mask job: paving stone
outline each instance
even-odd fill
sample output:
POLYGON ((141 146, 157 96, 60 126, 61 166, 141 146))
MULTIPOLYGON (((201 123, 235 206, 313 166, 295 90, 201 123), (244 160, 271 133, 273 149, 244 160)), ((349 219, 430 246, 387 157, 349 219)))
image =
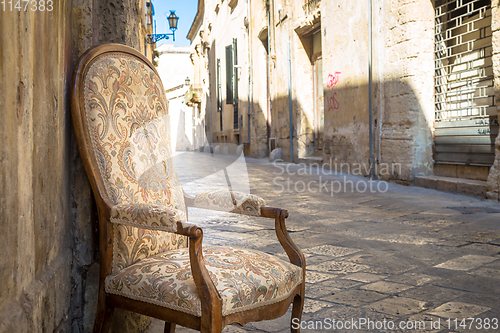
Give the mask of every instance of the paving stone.
POLYGON ((306 264, 307 266, 311 266, 317 264, 332 260, 332 257, 326 256, 314 255, 308 254, 304 254, 306 258, 306 264))
POLYGON ((317 246, 309 248, 304 249, 303 252, 306 253, 310 253, 314 254, 330 256, 335 257, 340 257, 352 254, 361 251, 360 249, 347 248, 343 247, 336 246, 330 245, 320 245, 322 246, 317 246))
POLYGON ((338 275, 320 273, 318 272, 312 271, 308 268, 307 267, 306 276, 306 282, 309 283, 315 283, 331 279, 336 277, 338 275))
POLYGON ((376 281, 383 279, 387 277, 386 275, 381 275, 368 273, 360 272, 341 277, 343 279, 347 279, 361 282, 368 283, 376 281))
POLYGON ((396 316, 412 314, 426 310, 425 302, 403 297, 390 297, 363 307, 382 313, 396 316))
POLYGON ((422 274, 413 272, 410 272, 399 275, 387 277, 386 280, 395 282, 404 283, 406 284, 418 286, 440 279, 439 277, 422 274))
MULTIPOLYGON (((490 308, 494 308, 498 307, 499 300, 498 295, 493 294, 467 293, 458 298, 453 300, 454 301, 463 303, 472 304, 488 307, 490 308)), ((499 318, 500 316, 500 312, 496 312, 499 318)), ((499 319, 499 326, 500 324, 500 318, 499 319)))
POLYGON ((414 287, 412 286, 398 283, 383 281, 380 281, 368 284, 361 287, 363 289, 375 291, 386 294, 394 294, 414 287))
POLYGON ((381 299, 388 296, 375 292, 366 290, 347 290, 349 291, 344 291, 325 297, 321 298, 321 299, 337 303, 349 305, 356 306, 364 305, 381 299))
POLYGON ((466 255, 459 258, 453 259, 437 265, 433 267, 448 269, 453 270, 460 270, 465 271, 473 269, 496 260, 496 258, 488 256, 476 255, 466 255))
POLYGON ((428 312, 429 314, 434 315, 445 318, 449 318, 453 319, 458 318, 460 321, 460 318, 470 318, 489 310, 489 307, 480 306, 472 304, 465 303, 459 302, 448 302, 438 307, 433 310, 428 312))
POLYGON ((466 294, 466 292, 454 289, 446 288, 441 287, 432 285, 426 285, 402 292, 398 296, 404 297, 426 302, 428 307, 432 307, 437 306, 443 303, 457 298, 466 294))
POLYGON ((469 272, 469 274, 474 276, 475 275, 484 277, 500 279, 500 269, 498 269, 487 267, 482 267, 469 272))
POLYGON ((310 266, 308 269, 323 272, 328 272, 340 274, 343 274, 355 272, 368 269, 369 266, 357 264, 351 262, 341 261, 331 261, 319 264, 310 266))
POLYGON ((354 288, 360 285, 360 283, 348 280, 343 280, 337 278, 325 281, 317 283, 306 283, 306 297, 311 298, 320 298, 335 294, 339 292, 354 288))
POLYGON ((306 313, 315 313, 323 309, 326 309, 330 307, 334 306, 334 304, 327 302, 306 298, 304 303, 304 307, 303 312, 306 313))
POLYGON ((468 275, 459 276, 452 278, 444 279, 434 282, 435 285, 461 290, 470 291, 470 292, 486 294, 497 294, 500 298, 500 284, 498 283, 498 279, 487 278, 479 276, 473 276, 466 274, 468 275))

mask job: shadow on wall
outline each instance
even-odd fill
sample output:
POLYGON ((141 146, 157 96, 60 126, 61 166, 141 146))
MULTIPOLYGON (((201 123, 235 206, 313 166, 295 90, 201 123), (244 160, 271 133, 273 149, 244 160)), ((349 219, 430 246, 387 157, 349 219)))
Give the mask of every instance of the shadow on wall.
MULTIPOLYGON (((432 94, 424 98, 416 95, 410 84, 399 80, 379 82, 373 84, 373 128, 372 143, 376 174, 381 179, 389 179, 409 184, 415 175, 431 173, 433 165, 433 138, 434 106, 432 94), (387 165, 391 171, 387 172, 387 165)), ((324 143, 322 151, 323 162, 332 165, 349 165, 349 171, 361 167, 363 175, 368 176, 370 171, 369 152, 370 139, 369 132, 369 96, 367 83, 350 86, 340 86, 328 81, 324 91, 324 127, 322 135, 324 143)), ((283 148, 283 158, 290 161, 289 111, 287 95, 273 100, 273 119, 271 137, 277 137, 276 146, 283 148)), ((313 140, 314 120, 307 117, 300 102, 293 99, 293 149, 295 162, 313 140)))

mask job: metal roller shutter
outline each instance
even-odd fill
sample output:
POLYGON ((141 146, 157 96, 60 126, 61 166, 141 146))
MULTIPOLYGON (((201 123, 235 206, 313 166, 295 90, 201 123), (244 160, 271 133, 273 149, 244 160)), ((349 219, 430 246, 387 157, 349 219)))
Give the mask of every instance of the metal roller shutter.
POLYGON ((435 152, 434 156, 436 163, 491 166, 494 160, 494 142, 498 132, 498 123, 494 97, 492 55, 491 0, 435 0, 435 152))

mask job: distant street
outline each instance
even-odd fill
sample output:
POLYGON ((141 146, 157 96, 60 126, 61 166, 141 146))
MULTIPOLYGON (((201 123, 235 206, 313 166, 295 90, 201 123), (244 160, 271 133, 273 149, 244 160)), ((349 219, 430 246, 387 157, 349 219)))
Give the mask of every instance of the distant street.
MULTIPOLYGON (((293 239, 303 250, 307 258, 307 275, 306 300, 302 324, 303 332, 363 331, 468 332, 490 332, 500 330, 500 205, 487 201, 420 188, 377 182, 370 184, 366 178, 342 175, 325 175, 321 170, 285 163, 276 167, 266 160, 246 159, 251 192, 264 198, 269 206, 287 208, 290 215, 286 223, 293 239)), ((194 209, 189 211, 190 221, 204 228, 204 244, 225 244, 253 248, 285 257, 273 231, 274 223, 268 219, 256 218, 194 209)), ((212 155, 205 153, 186 152, 175 157, 176 168, 186 191, 193 195, 200 187, 192 182, 231 164, 236 158, 232 156, 212 155)), ((290 319, 289 315, 273 321, 252 323, 242 327, 230 326, 223 332, 289 332, 290 319)), ((159 333, 164 329, 160 322, 155 322, 159 333)), ((175 332, 192 332, 179 326, 175 332)))

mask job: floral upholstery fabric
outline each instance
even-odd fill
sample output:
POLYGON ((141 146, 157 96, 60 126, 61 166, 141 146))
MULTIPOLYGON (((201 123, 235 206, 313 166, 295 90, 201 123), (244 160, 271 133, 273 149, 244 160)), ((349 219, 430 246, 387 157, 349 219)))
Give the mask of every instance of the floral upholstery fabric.
MULTIPOLYGON (((206 267, 209 272, 210 276, 222 298, 222 314, 226 315, 277 302, 289 297, 297 285, 303 281, 303 273, 301 268, 278 258, 259 251, 242 249, 233 247, 205 246, 203 252, 206 267)), ((107 292, 155 304, 201 317, 201 302, 191 273, 188 249, 178 249, 145 259, 122 270, 116 274, 108 276, 105 283, 107 292)))
MULTIPOLYGON (((166 207, 167 209, 185 211, 183 192, 173 166, 170 147, 168 110, 163 87, 160 79, 149 66, 136 57, 115 53, 106 53, 93 60, 84 76, 84 99, 88 129, 92 142, 93 151, 105 186, 104 193, 114 204, 149 204, 166 207)), ((186 246, 187 242, 183 236, 173 235, 158 231, 142 231, 130 226, 125 227, 114 225, 115 258, 114 265, 115 271, 137 261, 133 258, 152 256, 172 247, 186 246), (149 241, 144 241, 145 236, 149 241)))
POLYGON ((173 210, 163 206, 144 204, 120 204, 112 207, 111 212, 111 222, 138 227, 146 227, 149 229, 160 230, 172 232, 177 232, 177 222, 182 221, 186 221, 186 216, 184 212, 179 210, 173 210))
POLYGON ((207 191, 199 193, 195 196, 194 206, 198 208, 202 208, 206 209, 224 211, 241 214, 256 216, 261 216, 261 207, 265 206, 265 200, 255 195, 235 191, 221 190, 214 190, 212 191, 207 191))
POLYGON ((173 233, 155 230, 142 229, 134 227, 113 223, 114 238, 113 265, 113 274, 129 266, 142 260, 160 253, 176 249, 188 247, 187 237, 179 237, 179 235, 173 233))

